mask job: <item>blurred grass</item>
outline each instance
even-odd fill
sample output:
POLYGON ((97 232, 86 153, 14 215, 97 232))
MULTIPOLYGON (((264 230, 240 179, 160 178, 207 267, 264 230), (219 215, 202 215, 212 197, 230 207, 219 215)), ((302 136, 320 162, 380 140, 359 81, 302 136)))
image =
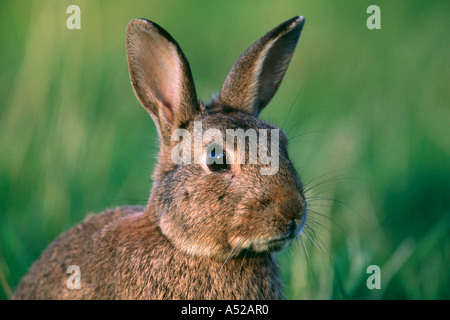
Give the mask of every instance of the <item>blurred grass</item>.
POLYGON ((4 1, 0 3, 0 194, 0 299, 9 298, 20 279, 46 246, 59 234, 82 219, 89 212, 97 212, 116 205, 145 204, 151 185, 150 177, 157 152, 157 138, 153 123, 134 96, 129 82, 125 55, 124 34, 127 23, 138 16, 153 20, 169 31, 179 43, 190 62, 199 96, 207 100, 217 91, 234 60, 254 41, 274 26, 295 15, 304 15, 307 20, 298 48, 280 90, 261 117, 284 127, 291 138, 290 152, 309 193, 310 220, 301 241, 279 254, 286 295, 288 299, 450 299, 450 277, 447 271, 450 259, 450 154, 449 43, 448 39, 450 3, 443 1, 412 2, 406 1, 207 1, 135 1, 131 4, 120 1, 4 1), (373 264, 381 266, 382 290, 368 290, 366 268, 373 264), (66 9, 72 3, 81 7, 81 30, 68 30, 66 9), (381 7, 381 30, 368 30, 366 9, 372 3, 381 7))

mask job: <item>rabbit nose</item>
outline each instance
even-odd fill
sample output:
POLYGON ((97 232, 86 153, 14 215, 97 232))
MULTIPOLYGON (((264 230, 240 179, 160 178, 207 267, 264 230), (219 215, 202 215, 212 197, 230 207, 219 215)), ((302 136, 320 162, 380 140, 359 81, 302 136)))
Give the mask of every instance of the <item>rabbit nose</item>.
POLYGON ((303 218, 305 212, 305 208, 306 204, 302 196, 298 194, 294 195, 283 197, 278 198, 278 204, 280 213, 288 219, 295 223, 299 224, 303 218))
POLYGON ((289 237, 294 237, 302 231, 305 224, 306 218, 306 203, 303 197, 299 194, 295 194, 280 200, 278 210, 283 215, 286 220, 286 232, 289 237))

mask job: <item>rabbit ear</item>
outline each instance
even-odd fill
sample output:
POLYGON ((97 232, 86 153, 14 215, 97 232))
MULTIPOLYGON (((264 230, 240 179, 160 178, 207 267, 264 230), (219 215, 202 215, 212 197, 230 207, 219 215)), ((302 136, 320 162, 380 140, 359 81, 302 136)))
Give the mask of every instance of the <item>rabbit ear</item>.
POLYGON ((199 110, 199 106, 189 65, 181 49, 174 39, 163 29, 153 22, 143 19, 135 19, 130 22, 127 28, 126 41, 127 57, 131 81, 136 95, 140 102, 153 118, 157 126, 163 141, 170 141, 170 136, 173 130, 182 126, 191 120, 194 114, 199 110))
POLYGON ((223 106, 239 110, 257 116, 273 97, 279 86, 283 78, 296 46, 304 24, 305 19, 301 16, 296 16, 274 28, 248 48, 237 60, 228 75, 215 102, 223 106))

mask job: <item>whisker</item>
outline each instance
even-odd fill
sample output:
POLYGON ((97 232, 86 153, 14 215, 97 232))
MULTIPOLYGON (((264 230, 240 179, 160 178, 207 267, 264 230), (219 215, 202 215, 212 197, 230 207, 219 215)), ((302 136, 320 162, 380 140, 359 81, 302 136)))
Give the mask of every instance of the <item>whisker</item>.
POLYGON ((305 270, 302 259, 301 260, 302 254, 302 245, 301 247, 300 243, 303 243, 303 236, 302 234, 296 239, 295 244, 298 250, 300 258, 300 266, 301 270, 302 280, 305 281, 305 270))
POLYGON ((321 175, 314 177, 306 181, 305 184, 308 184, 320 179, 322 179, 328 176, 333 175, 339 173, 344 174, 344 173, 349 170, 345 168, 343 168, 339 169, 331 170, 321 174, 321 175))
MULTIPOLYGON (((302 133, 292 136, 288 136, 288 141, 290 142, 294 142, 294 140, 300 137, 306 136, 307 135, 323 133, 323 131, 311 131, 309 132, 302 133)), ((302 142, 306 142, 305 140, 301 140, 302 142)))
POLYGON ((314 185, 310 186, 304 190, 304 193, 306 193, 311 190, 316 188, 324 184, 342 180, 353 180, 351 179, 358 180, 362 180, 358 178, 352 178, 347 176, 341 175, 328 179, 320 182, 319 182, 314 185))
POLYGON ((246 250, 246 251, 243 258, 242 259, 241 265, 240 266, 238 274, 239 272, 239 279, 240 279, 242 272, 243 264, 247 255, 249 251, 250 250, 246 250))
POLYGON ((356 215, 361 218, 362 218, 359 211, 353 206, 346 202, 338 199, 327 197, 322 196, 318 197, 308 197, 307 200, 308 204, 310 204, 314 207, 325 207, 332 208, 333 204, 322 203, 324 202, 322 201, 326 201, 330 202, 344 206, 350 210, 356 215))
MULTIPOLYGON (((346 233, 346 229, 340 224, 334 220, 330 217, 312 209, 308 208, 307 211, 310 214, 307 220, 307 225, 306 223, 305 229, 308 228, 307 232, 310 236, 314 236, 320 243, 320 237, 317 235, 316 230, 314 227, 318 227, 322 228, 328 232, 331 236, 333 235, 332 230, 327 226, 323 224, 320 220, 314 219, 314 216, 318 216, 322 219, 327 219, 332 225, 330 226, 334 226, 338 228, 342 233, 346 233), (313 217, 310 216, 312 215, 313 217)), ((326 247, 322 245, 323 248, 328 252, 325 248, 326 247)))
MULTIPOLYGON (((310 256, 309 255, 305 242, 303 241, 303 237, 300 237, 302 246, 305 253, 305 257, 307 258, 308 266, 312 265, 311 264, 310 256)), ((306 232, 306 227, 302 234, 306 236, 308 239, 308 236, 306 232)))
POLYGON ((320 219, 325 219, 331 223, 332 223, 332 225, 338 228, 342 231, 344 232, 346 231, 345 228, 333 219, 330 217, 317 211, 311 209, 311 208, 307 208, 307 213, 309 213, 309 217, 306 219, 310 222, 313 222, 320 225, 322 227, 329 232, 331 232, 331 229, 323 225, 317 220, 316 220, 313 218, 315 216, 322 218, 320 219), (313 217, 310 215, 312 214, 313 217))
POLYGON ((303 91, 306 86, 306 84, 309 80, 308 78, 306 81, 300 89, 296 96, 287 113, 283 123, 281 127, 281 128, 285 128, 284 127, 289 116, 292 111, 293 107, 296 105, 297 101, 303 92, 303 91))
MULTIPOLYGON (((310 281, 314 283, 312 271, 311 265, 312 267, 312 264, 309 252, 308 253, 308 249, 304 240, 304 237, 307 237, 308 239, 308 235, 306 233, 302 233, 302 235, 300 238, 301 243, 302 247, 301 247, 303 252, 304 251, 309 272, 308 271, 310 281)), ((304 275, 304 279, 305 277, 305 271, 303 271, 304 275)))
POLYGON ((331 257, 330 253, 321 242, 314 229, 310 226, 307 231, 306 234, 307 235, 309 240, 313 246, 314 249, 318 249, 321 254, 325 254, 324 253, 329 257, 331 257))
MULTIPOLYGON (((308 225, 313 224, 322 228, 328 232, 331 232, 331 229, 323 224, 317 220, 313 218, 310 217, 308 220, 308 225)), ((329 221, 333 222, 332 220, 329 221)))

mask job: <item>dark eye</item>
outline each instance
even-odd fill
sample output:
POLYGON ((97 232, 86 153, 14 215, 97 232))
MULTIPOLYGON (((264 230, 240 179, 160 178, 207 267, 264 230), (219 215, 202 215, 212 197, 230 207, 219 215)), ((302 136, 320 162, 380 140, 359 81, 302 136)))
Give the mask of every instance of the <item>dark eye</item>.
POLYGON ((229 169, 229 165, 227 163, 226 154, 224 150, 220 147, 216 145, 212 145, 207 148, 206 153, 206 163, 209 169, 210 170, 214 172, 223 170, 227 170, 229 169))

